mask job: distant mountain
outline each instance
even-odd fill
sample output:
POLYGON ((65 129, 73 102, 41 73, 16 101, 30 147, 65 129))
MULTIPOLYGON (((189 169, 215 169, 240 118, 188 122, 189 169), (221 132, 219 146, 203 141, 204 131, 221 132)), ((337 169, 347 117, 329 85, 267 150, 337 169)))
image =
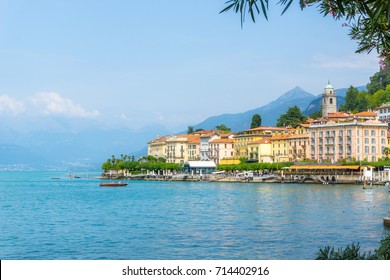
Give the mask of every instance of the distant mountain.
POLYGON ((295 88, 285 93, 277 99, 266 105, 258 108, 241 113, 233 114, 225 114, 211 117, 193 127, 196 129, 198 128, 209 129, 215 128, 217 125, 224 124, 233 130, 231 131, 242 131, 250 128, 251 121, 254 114, 259 114, 262 118, 262 125, 275 125, 279 115, 286 112, 290 106, 298 106, 302 111, 306 109, 310 103, 316 96, 306 91, 299 87, 295 87, 295 88))
MULTIPOLYGON (((316 99, 312 100, 305 110, 302 113, 306 116, 308 116, 312 114, 321 110, 321 93, 316 99)), ((336 89, 335 92, 337 101, 337 105, 338 107, 341 105, 345 104, 345 96, 348 89, 349 88, 342 88, 340 89, 336 89)), ((366 90, 366 86, 360 86, 356 88, 360 91, 366 90)))
POLYGON ((75 128, 72 124, 63 119, 47 119, 39 121, 36 127, 32 127, 27 131, 18 131, 10 128, 10 126, 0 122, 0 166, 11 165, 23 166, 23 168, 28 170, 35 169, 68 169, 76 166, 94 168, 100 168, 102 162, 103 162, 112 155, 119 156, 123 154, 142 156, 147 154, 147 150, 143 150, 147 142, 159 135, 165 135, 170 133, 167 129, 160 125, 152 125, 139 129, 98 127, 98 125, 92 125, 88 126, 79 124, 79 130, 75 128))

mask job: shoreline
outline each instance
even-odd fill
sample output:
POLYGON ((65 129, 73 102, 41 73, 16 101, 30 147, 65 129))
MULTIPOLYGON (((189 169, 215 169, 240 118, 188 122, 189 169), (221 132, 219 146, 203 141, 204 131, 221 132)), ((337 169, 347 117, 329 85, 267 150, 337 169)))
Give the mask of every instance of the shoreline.
MULTIPOLYGON (((338 176, 330 175, 319 176, 309 175, 288 175, 283 178, 277 174, 273 174, 270 178, 258 176, 245 178, 233 176, 216 177, 212 175, 193 175, 183 174, 164 175, 152 175, 144 174, 124 176, 114 175, 116 176, 108 176, 103 173, 100 177, 101 180, 126 180, 153 181, 157 181, 204 182, 214 182, 245 183, 264 183, 293 184, 297 183, 330 185, 337 184, 352 184, 364 186, 364 182, 360 180, 360 176, 354 175, 336 175, 338 176)), ((366 182, 366 186, 369 187, 373 185, 386 185, 386 182, 378 181, 371 182, 366 182)), ((389 191, 390 193, 390 186, 389 191)))

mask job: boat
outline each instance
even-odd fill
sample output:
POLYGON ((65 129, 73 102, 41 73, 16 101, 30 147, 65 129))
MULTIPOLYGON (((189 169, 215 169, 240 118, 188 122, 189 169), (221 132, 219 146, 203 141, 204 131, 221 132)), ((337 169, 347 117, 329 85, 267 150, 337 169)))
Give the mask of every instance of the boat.
POLYGON ((120 187, 129 185, 127 183, 117 182, 111 182, 107 183, 100 183, 100 187, 120 187))

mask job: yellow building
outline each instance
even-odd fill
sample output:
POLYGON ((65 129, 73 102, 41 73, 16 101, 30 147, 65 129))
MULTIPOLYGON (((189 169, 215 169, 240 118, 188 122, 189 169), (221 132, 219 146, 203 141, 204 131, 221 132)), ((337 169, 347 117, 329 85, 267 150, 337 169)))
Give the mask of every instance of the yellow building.
POLYGON ((248 144, 255 141, 266 138, 270 138, 275 135, 284 133, 286 130, 286 128, 280 127, 260 126, 262 127, 258 127, 234 134, 234 149, 235 149, 234 153, 236 157, 242 157, 249 158, 248 144))
POLYGON ((248 147, 249 159, 252 160, 256 160, 259 162, 273 162, 272 151, 272 145, 269 137, 264 139, 262 139, 248 143, 248 147))
POLYGON ((166 141, 167 137, 157 137, 157 138, 147 143, 148 145, 148 156, 152 156, 156 158, 166 158, 167 156, 167 148, 166 141))
POLYGON ((289 161, 289 157, 288 153, 290 149, 289 142, 289 134, 279 134, 281 135, 276 135, 274 136, 270 139, 272 148, 272 154, 273 162, 287 162, 289 161))
POLYGON ((309 133, 299 134, 295 133, 297 134, 294 134, 288 135, 288 153, 289 161, 293 162, 300 161, 307 159, 310 157, 309 133))

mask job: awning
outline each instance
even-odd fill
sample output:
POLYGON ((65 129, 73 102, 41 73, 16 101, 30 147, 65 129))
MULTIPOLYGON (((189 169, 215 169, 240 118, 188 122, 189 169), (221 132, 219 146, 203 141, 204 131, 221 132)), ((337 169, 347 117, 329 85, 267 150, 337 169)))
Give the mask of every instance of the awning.
POLYGON ((359 166, 362 171, 364 168, 364 166, 354 165, 292 165, 294 166, 290 166, 289 169, 304 170, 318 170, 316 169, 325 170, 359 170, 359 166))

